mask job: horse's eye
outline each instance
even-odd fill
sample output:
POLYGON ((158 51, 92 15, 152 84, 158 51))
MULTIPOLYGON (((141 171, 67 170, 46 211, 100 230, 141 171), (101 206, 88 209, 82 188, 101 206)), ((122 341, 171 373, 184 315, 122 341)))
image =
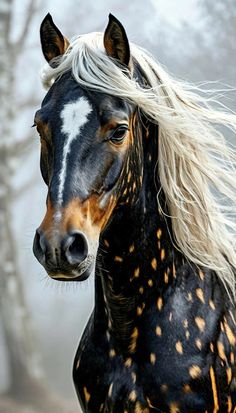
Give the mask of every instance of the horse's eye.
POLYGON ((115 130, 114 131, 110 138, 110 141, 113 143, 117 144, 121 144, 123 141, 125 137, 128 130, 128 126, 126 125, 121 125, 115 130))

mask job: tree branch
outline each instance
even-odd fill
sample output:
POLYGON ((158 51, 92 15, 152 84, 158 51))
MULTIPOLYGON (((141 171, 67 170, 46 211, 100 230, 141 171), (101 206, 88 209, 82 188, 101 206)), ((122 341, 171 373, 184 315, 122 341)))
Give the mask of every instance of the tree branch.
POLYGON ((0 19, 1 33, 1 37, 5 44, 4 47, 9 47, 10 31, 11 27, 12 15, 12 8, 13 0, 2 0, 0 3, 0 19))
POLYGON ((32 21, 36 13, 38 8, 38 4, 37 0, 30 0, 26 13, 26 17, 23 28, 18 40, 16 41, 14 45, 15 53, 18 54, 20 53, 25 45, 25 44, 29 31, 32 21))

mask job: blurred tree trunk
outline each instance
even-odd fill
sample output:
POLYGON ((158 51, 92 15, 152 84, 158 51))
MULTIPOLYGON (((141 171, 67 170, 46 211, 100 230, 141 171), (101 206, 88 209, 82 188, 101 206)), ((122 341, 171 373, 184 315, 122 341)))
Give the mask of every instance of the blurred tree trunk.
POLYGON ((15 195, 12 180, 15 170, 15 160, 22 156, 22 151, 28 143, 29 137, 17 144, 14 140, 14 134, 13 127, 16 110, 14 102, 14 72, 19 55, 22 51, 35 10, 33 1, 29 2, 23 29, 19 41, 13 43, 11 39, 11 27, 13 15, 13 0, 0 0, 0 72, 1 76, 0 91, 1 100, 0 111, 0 125, 1 129, 0 142, 0 315, 2 322, 8 358, 9 374, 10 381, 9 386, 9 392, 14 396, 18 397, 22 394, 30 391, 29 384, 43 378, 39 354, 34 342, 30 318, 28 312, 18 263, 14 232, 12 225, 11 206, 15 195), (27 391, 23 390, 28 387, 27 391))

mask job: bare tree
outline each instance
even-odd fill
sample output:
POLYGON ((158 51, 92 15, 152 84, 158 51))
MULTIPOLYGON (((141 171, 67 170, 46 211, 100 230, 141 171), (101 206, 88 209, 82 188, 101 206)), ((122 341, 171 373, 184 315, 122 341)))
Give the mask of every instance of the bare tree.
MULTIPOLYGON (((37 412, 69 411, 68 405, 65 411, 61 401, 59 401, 47 390, 39 352, 36 343, 32 326, 32 321, 27 307, 22 280, 19 267, 17 250, 13 225, 12 208, 12 201, 30 187, 31 181, 24 183, 20 189, 15 188, 14 177, 22 159, 30 149, 32 140, 31 133, 22 139, 18 137, 14 128, 18 110, 15 103, 16 77, 16 70, 19 58, 24 51, 28 34, 37 9, 37 1, 29 0, 25 13, 23 26, 17 40, 12 40, 13 0, 0 0, 0 93, 1 98, 0 111, 0 231, 0 317, 6 346, 9 376, 9 383, 7 393, 8 398, 0 400, 0 411, 6 413, 6 411, 22 412, 21 408, 15 409, 19 402, 36 408, 37 412), (10 397, 16 401, 10 404, 10 397)), ((27 108, 35 99, 30 95, 29 100, 22 102, 22 107, 27 108)))
POLYGON ((10 392, 15 395, 20 394, 25 383, 31 378, 41 379, 43 375, 38 356, 33 340, 33 336, 21 281, 17 256, 17 251, 14 238, 14 232, 12 226, 11 208, 12 200, 16 196, 12 180, 15 170, 15 160, 21 158, 25 149, 29 144, 31 136, 16 142, 13 128, 16 111, 14 100, 15 81, 14 72, 18 58, 24 47, 28 31, 35 12, 35 2, 31 0, 28 6, 25 22, 19 39, 13 43, 11 39, 11 27, 13 15, 13 0, 1 0, 0 5, 0 71, 1 75, 0 92, 2 100, 0 114, 1 118, 0 165, 0 239, 1 251, 0 270, 1 274, 0 279, 1 286, 0 291, 0 301, 2 322, 8 354, 10 383, 10 392))
MULTIPOLYGON (((236 31, 236 9, 234 0, 226 0, 223 2, 220 0, 198 0, 198 7, 199 19, 197 23, 189 21, 184 23, 179 30, 175 32, 171 42, 166 43, 166 54, 168 63, 173 64, 181 76, 197 81, 210 80, 218 81, 235 86, 236 43, 235 41, 236 31)), ((168 42, 168 34, 166 37, 168 42)))

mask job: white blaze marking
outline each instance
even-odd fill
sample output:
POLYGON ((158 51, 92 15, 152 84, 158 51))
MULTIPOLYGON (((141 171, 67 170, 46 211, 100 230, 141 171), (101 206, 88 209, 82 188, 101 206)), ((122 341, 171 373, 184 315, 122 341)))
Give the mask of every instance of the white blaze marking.
MULTIPOLYGON (((60 114, 62 121, 62 125, 61 129, 62 133, 66 135, 67 138, 64 145, 63 152, 61 171, 59 177, 58 201, 58 205, 61 206, 63 199, 63 192, 65 183, 67 168, 67 164, 68 156, 71 150, 71 145, 73 141, 79 134, 81 129, 87 121, 88 115, 92 112, 92 108, 88 101, 84 97, 80 97, 76 102, 66 104, 60 114)), ((60 219, 59 215, 57 215, 56 219, 60 219)))
POLYGON ((53 216, 54 221, 57 223, 61 221, 62 216, 62 212, 60 210, 56 210, 56 211, 53 216))

